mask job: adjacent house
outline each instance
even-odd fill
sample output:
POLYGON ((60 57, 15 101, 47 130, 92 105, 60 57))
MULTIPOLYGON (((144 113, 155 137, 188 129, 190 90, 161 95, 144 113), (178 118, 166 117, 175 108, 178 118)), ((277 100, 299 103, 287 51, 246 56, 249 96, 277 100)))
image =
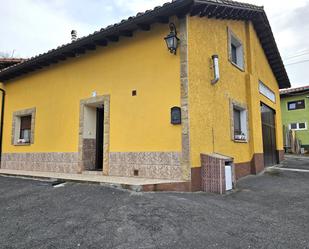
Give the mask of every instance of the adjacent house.
POLYGON ((301 141, 301 147, 308 151, 309 149, 309 132, 308 128, 309 120, 309 86, 302 86, 304 87, 293 88, 280 91, 281 102, 282 122, 285 132, 289 130, 295 130, 297 138, 301 141))
POLYGON ((23 62, 0 71, 0 81, 5 92, 1 165, 2 169, 80 173, 91 170, 98 171, 105 175, 176 179, 187 181, 189 190, 199 189, 202 176, 201 165, 212 163, 203 157, 229 158, 233 165, 236 178, 261 172, 265 166, 274 165, 283 158, 283 142, 279 90, 291 86, 266 15, 262 7, 225 0, 176 0, 122 21, 23 62))

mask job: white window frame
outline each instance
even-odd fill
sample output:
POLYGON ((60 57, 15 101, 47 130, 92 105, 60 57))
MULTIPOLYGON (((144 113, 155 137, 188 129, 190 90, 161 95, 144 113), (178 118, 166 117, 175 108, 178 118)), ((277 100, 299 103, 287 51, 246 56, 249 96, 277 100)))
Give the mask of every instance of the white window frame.
POLYGON ((289 129, 292 130, 298 131, 307 130, 308 129, 307 126, 307 122, 293 122, 289 124, 289 129), (299 124, 301 123, 304 123, 305 124, 305 128, 299 128, 299 124), (296 129, 292 129, 291 126, 291 124, 296 124, 297 128, 296 129))
POLYGON ((231 129, 231 140, 235 142, 244 142, 244 143, 248 142, 249 138, 249 128, 248 115, 248 111, 247 106, 236 101, 232 100, 230 100, 230 109, 231 129), (241 133, 244 135, 237 137, 235 136, 234 125, 234 109, 236 109, 240 111, 240 117, 241 133))
POLYGON ((245 67, 245 61, 244 48, 243 44, 239 38, 234 34, 230 28, 228 28, 228 48, 229 60, 231 63, 233 65, 242 71, 244 71, 245 67), (236 48, 236 52, 237 62, 235 63, 232 58, 232 43, 236 48))
POLYGON ((276 103, 276 96, 274 92, 260 80, 259 81, 259 92, 268 99, 272 101, 274 103, 276 103))
POLYGON ((23 145, 30 145, 34 143, 34 137, 35 121, 36 109, 34 108, 29 108, 31 109, 26 109, 14 112, 13 114, 12 129, 11 141, 12 145, 18 146, 23 145), (23 116, 31 116, 31 124, 30 141, 28 142, 24 142, 18 138, 20 138, 20 133, 21 117, 25 117, 23 116))

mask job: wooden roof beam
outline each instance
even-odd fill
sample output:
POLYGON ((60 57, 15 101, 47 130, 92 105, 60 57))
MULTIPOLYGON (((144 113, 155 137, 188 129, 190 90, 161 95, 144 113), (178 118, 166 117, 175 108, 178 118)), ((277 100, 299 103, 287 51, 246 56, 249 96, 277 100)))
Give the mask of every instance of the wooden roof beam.
POLYGON ((107 46, 108 45, 108 41, 105 39, 101 39, 99 40, 95 40, 94 43, 99 46, 107 46))
POLYGON ((122 36, 129 37, 133 37, 133 32, 129 30, 122 30, 124 31, 120 31, 119 34, 122 36))
POLYGON ((96 45, 92 43, 88 43, 90 44, 86 44, 84 47, 88 50, 95 50, 96 49, 96 45))
POLYGON ((208 15, 209 10, 213 8, 213 6, 211 5, 206 5, 204 9, 200 12, 200 17, 203 17, 208 15))
POLYGON ((159 23, 166 24, 170 23, 169 22, 169 16, 159 16, 154 19, 159 23))
POLYGON ((119 36, 113 35, 108 36, 106 37, 109 41, 114 42, 118 42, 119 40, 119 36))
POLYGON ((75 57, 75 53, 71 52, 65 52, 64 51, 63 56, 68 57, 75 57))
POLYGON ((140 23, 136 25, 139 26, 137 27, 144 31, 150 31, 151 27, 151 25, 150 24, 140 23))

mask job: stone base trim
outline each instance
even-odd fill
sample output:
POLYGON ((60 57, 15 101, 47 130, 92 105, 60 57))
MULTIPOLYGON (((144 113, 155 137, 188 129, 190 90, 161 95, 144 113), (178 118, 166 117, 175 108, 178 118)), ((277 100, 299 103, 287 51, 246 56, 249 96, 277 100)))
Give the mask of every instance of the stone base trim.
POLYGON ((242 163, 236 163, 235 166, 235 170, 236 180, 237 180, 243 177, 247 176, 251 174, 251 162, 246 162, 242 163))
POLYGON ((135 176, 134 171, 138 172, 138 177, 150 178, 163 179, 171 179, 180 180, 182 177, 182 170, 180 164, 180 152, 110 152, 109 156, 109 160, 110 166, 109 175, 116 176, 122 176, 131 177, 135 176))
POLYGON ((277 150, 278 160, 279 158, 279 163, 283 161, 284 159, 284 150, 277 150))
POLYGON ((202 190, 201 179, 201 167, 196 167, 198 168, 191 168, 191 191, 193 192, 200 191, 202 190))
POLYGON ((96 166, 95 164, 96 162, 96 139, 83 139, 83 148, 82 155, 84 170, 95 170, 96 166))
POLYGON ((265 167, 264 164, 264 154, 262 153, 257 153, 255 154, 254 154, 252 159, 251 162, 251 174, 257 174, 263 171, 265 167))
POLYGON ((163 183, 157 184, 143 185, 142 187, 142 191, 146 192, 163 191, 167 191, 186 192, 191 192, 191 186, 190 182, 177 182, 175 183, 163 183))
POLYGON ((61 153, 55 152, 53 153, 6 153, 2 154, 1 170, 2 169, 20 170, 29 171, 53 172, 60 173, 78 173, 78 153, 61 153))

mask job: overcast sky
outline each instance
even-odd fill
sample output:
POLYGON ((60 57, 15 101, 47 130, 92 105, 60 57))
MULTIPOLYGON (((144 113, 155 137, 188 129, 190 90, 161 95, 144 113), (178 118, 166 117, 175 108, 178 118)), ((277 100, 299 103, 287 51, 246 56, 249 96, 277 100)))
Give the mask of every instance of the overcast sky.
MULTIPOLYGON (((1 11, 0 24, 0 51, 12 54, 16 57, 30 57, 46 51, 53 48, 70 41, 70 32, 73 28, 78 31, 78 36, 84 36, 110 24, 120 21, 122 19, 166 2, 165 0, 8 0, 0 0, 1 11)), ((309 85, 309 0, 246 0, 246 2, 264 6, 272 27, 277 43, 285 64, 293 87, 305 85, 309 85)))

